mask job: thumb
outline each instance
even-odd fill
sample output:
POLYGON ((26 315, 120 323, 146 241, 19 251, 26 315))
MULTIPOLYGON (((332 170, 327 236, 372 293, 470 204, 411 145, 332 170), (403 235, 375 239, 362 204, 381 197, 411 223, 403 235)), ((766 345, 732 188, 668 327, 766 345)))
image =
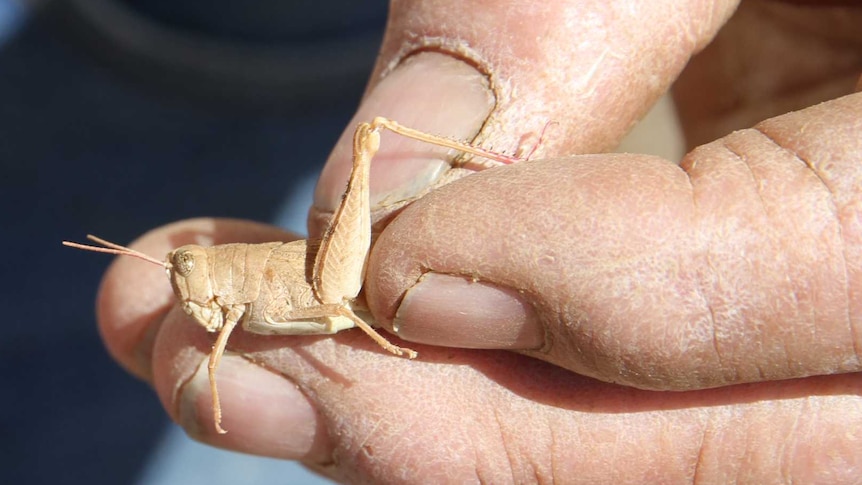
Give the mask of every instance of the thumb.
POLYGON ((478 173, 435 191, 410 206, 383 231, 372 251, 366 283, 367 300, 378 321, 408 340, 449 346, 517 349, 598 379, 646 388, 685 389, 862 370, 858 353, 862 345, 862 150, 862 94, 856 94, 770 120, 694 150, 680 167, 657 158, 634 155, 595 155, 527 162, 478 173))
MULTIPOLYGON (((547 158, 564 154, 598 152, 612 148, 674 80, 693 53, 705 45, 732 12, 736 2, 662 1, 640 3, 595 1, 540 2, 521 0, 486 2, 445 0, 439 2, 393 1, 380 58, 360 108, 333 151, 321 175, 309 220, 310 235, 317 236, 340 199, 351 164, 351 137, 356 124, 382 115, 415 129, 460 140, 511 155, 532 150, 544 128, 552 123, 552 133, 541 143, 533 158, 547 158)), ((370 185, 372 205, 392 207, 421 196, 429 189, 466 173, 450 171, 446 151, 384 133, 380 150, 371 167, 370 185)))

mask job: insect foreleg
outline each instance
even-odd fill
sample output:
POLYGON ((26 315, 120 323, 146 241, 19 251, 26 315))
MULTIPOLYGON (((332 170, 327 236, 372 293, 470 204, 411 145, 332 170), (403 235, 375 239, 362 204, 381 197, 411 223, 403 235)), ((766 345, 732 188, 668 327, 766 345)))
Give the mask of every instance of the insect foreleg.
POLYGON ((212 405, 215 427, 218 433, 223 434, 227 432, 220 425, 222 416, 216 380, 216 371, 221 358, 225 350, 228 338, 245 311, 246 305, 235 305, 230 307, 225 316, 225 322, 214 344, 209 358, 208 367, 208 374, 212 398, 212 405))

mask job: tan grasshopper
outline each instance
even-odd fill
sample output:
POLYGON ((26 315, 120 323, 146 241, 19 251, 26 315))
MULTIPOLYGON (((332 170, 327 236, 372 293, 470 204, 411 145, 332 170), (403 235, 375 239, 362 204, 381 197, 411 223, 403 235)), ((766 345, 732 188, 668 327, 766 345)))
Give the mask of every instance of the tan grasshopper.
POLYGON ((372 242, 369 190, 369 174, 371 161, 379 147, 381 130, 385 128, 404 136, 478 156, 496 165, 513 163, 519 159, 402 126, 393 121, 378 117, 371 122, 359 124, 354 135, 353 166, 345 192, 322 239, 254 244, 226 244, 209 247, 186 245, 171 251, 163 262, 145 254, 92 236, 87 238, 105 247, 91 246, 64 241, 64 245, 86 250, 136 257, 164 267, 183 310, 207 330, 218 334, 209 357, 208 368, 215 428, 220 433, 226 432, 221 426, 221 410, 216 381, 216 372, 230 335, 239 322, 246 332, 268 335, 290 335, 331 334, 357 326, 386 350, 412 359, 418 355, 415 351, 394 345, 357 315, 357 298, 363 286, 366 265, 372 242))

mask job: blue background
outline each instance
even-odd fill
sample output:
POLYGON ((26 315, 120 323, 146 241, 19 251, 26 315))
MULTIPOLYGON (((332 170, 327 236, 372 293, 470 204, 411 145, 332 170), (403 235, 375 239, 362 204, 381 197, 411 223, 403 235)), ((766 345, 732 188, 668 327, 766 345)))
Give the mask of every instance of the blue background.
POLYGON ((111 258, 61 248, 60 239, 80 240, 89 231, 122 244, 155 226, 178 219, 199 216, 228 216, 281 222, 301 230, 314 178, 357 104, 375 56, 385 20, 386 2, 225 1, 62 0, 42 2, 39 11, 13 0, 0 0, 0 209, 2 216, 0 302, 2 306, 0 432, 0 483, 236 483, 229 470, 240 472, 244 483, 270 483, 274 472, 281 482, 301 481, 280 462, 221 453, 190 445, 169 422, 150 388, 127 374, 107 356, 95 327, 93 304, 99 279, 111 258))

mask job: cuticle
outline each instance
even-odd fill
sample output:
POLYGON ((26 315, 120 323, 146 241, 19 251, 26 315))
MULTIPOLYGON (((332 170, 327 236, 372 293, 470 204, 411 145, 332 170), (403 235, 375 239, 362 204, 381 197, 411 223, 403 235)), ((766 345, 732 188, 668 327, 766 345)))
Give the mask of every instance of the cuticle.
POLYGON ((408 292, 413 288, 420 284, 424 278, 426 274, 431 273, 436 273, 432 269, 425 267, 420 266, 420 275, 416 278, 414 282, 403 291, 401 293, 395 303, 395 311, 392 317, 393 327, 393 331, 397 332, 397 326, 393 323, 397 320, 399 311, 401 307, 408 292))
MULTIPOLYGON (((470 66, 487 78, 489 86, 493 87, 493 81, 494 75, 480 59, 478 55, 474 55, 472 50, 467 51, 471 54, 464 53, 448 48, 442 44, 431 44, 414 48, 401 57, 394 63, 393 68, 401 65, 408 59, 418 54, 428 52, 442 54, 453 58, 470 66)), ((384 75, 389 73, 392 70, 388 68, 384 75)))

